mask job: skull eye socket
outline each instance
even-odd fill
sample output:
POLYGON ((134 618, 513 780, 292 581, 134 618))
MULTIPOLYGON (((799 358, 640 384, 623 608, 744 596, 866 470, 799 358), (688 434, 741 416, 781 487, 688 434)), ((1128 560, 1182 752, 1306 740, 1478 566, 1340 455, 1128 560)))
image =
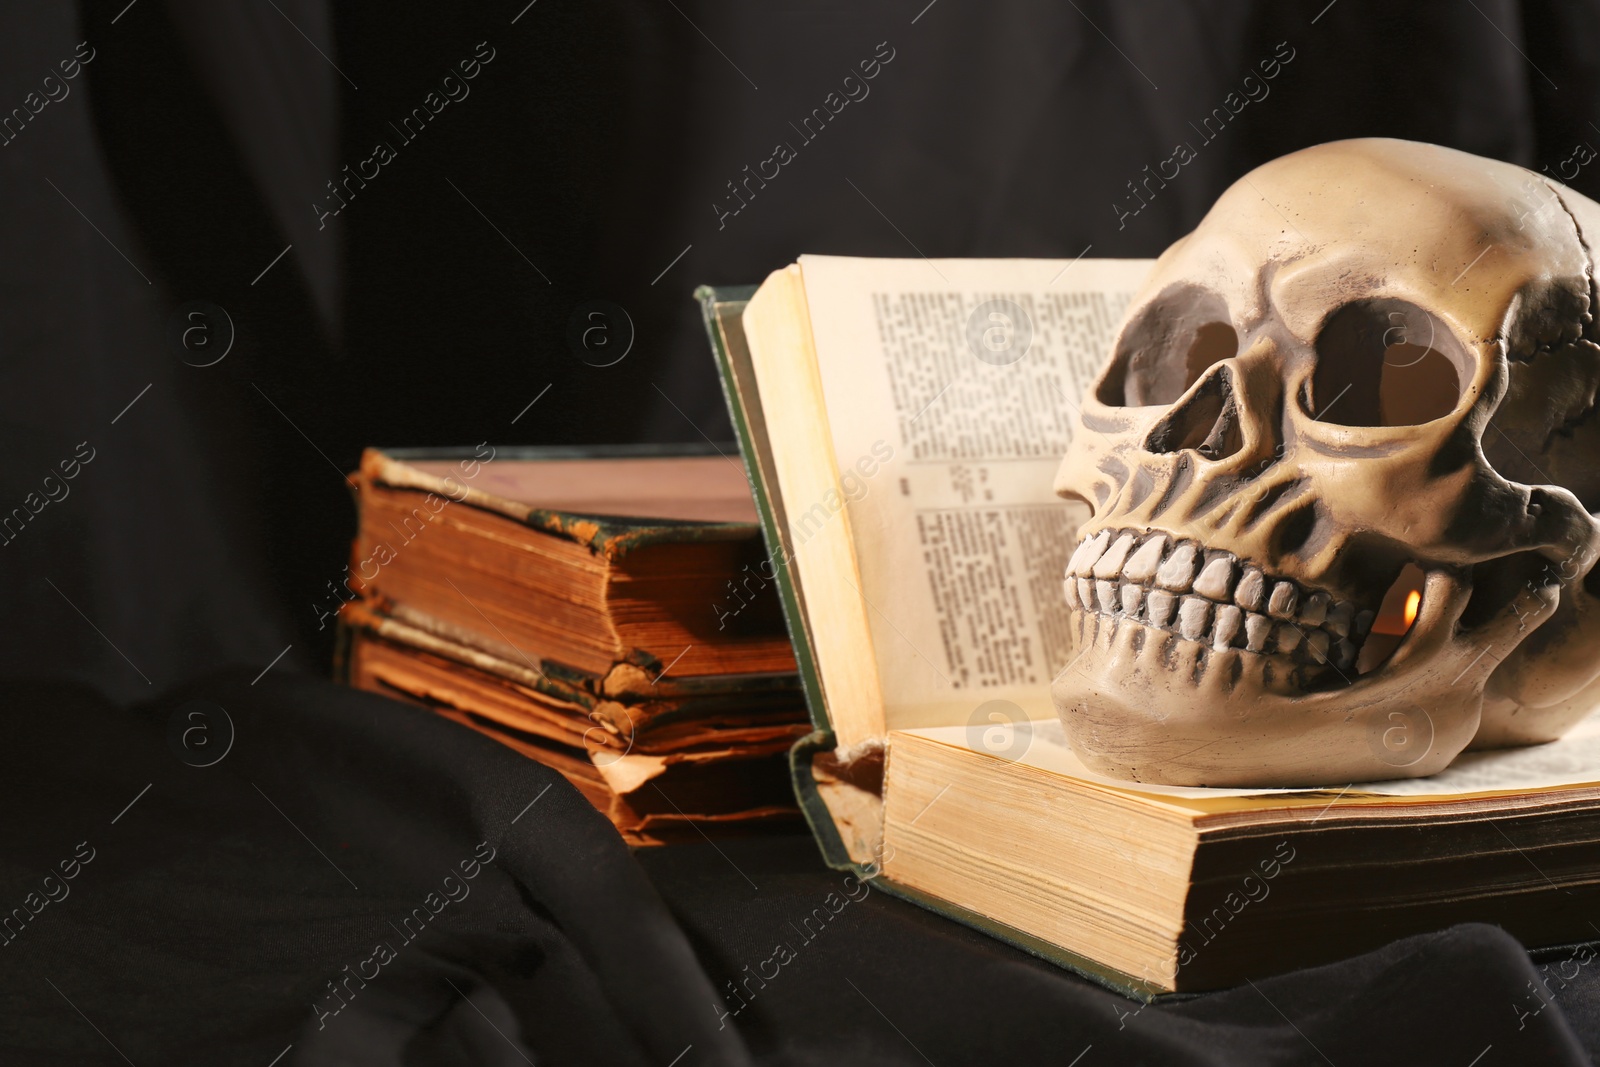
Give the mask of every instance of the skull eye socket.
POLYGON ((1355 427, 1392 427, 1416 425, 1436 420, 1453 412, 1460 400, 1462 379, 1470 376, 1472 362, 1447 326, 1426 311, 1402 300, 1373 300, 1346 304, 1327 319, 1316 341, 1316 364, 1309 393, 1301 398, 1307 414, 1319 421, 1355 427))
POLYGON ((1096 398, 1108 406, 1167 406, 1177 402, 1210 367, 1237 354, 1239 341, 1224 301, 1216 294, 1189 284, 1170 287, 1144 307, 1122 332, 1113 361, 1096 398))

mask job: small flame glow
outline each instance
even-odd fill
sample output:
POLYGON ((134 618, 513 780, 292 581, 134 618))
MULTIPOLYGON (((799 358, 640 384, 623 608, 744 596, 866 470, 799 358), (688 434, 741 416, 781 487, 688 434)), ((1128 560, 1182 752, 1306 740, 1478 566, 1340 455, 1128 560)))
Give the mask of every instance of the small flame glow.
POLYGON ((1417 617, 1421 599, 1421 591, 1412 589, 1407 595, 1404 610, 1404 623, 1407 630, 1411 627, 1417 617))

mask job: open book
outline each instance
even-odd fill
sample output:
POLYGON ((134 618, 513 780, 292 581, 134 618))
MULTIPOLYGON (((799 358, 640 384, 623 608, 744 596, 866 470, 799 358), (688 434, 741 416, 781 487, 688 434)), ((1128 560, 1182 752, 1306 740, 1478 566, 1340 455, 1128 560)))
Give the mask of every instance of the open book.
POLYGON ((1106 358, 1120 320, 1152 261, 896 260, 807 256, 752 288, 699 290, 771 557, 762 574, 778 586, 815 730, 790 753, 798 794, 828 863, 880 878, 882 886, 1134 995, 1215 987, 1360 951, 1402 935, 1465 920, 1497 921, 1532 945, 1600 938, 1576 905, 1600 887, 1600 740, 1583 730, 1535 751, 1482 754, 1434 779, 1333 791, 1171 789, 1111 781, 1088 772, 1068 748, 1049 698, 1050 682, 1072 659, 1074 636, 1061 584, 1081 513, 1052 494, 1053 477, 1077 422, 1076 402, 1106 358))

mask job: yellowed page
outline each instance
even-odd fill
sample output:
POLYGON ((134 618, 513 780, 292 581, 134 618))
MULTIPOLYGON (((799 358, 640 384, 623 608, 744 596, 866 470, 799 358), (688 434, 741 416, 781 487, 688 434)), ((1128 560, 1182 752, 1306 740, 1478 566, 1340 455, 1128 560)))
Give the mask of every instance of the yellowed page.
POLYGON ((872 643, 848 519, 843 510, 837 465, 834 460, 811 336, 812 318, 798 265, 771 274, 745 308, 743 323, 774 455, 778 486, 793 532, 794 557, 775 560, 775 565, 795 568, 804 590, 805 610, 828 716, 840 750, 849 755, 857 746, 884 734, 883 699, 871 659, 858 653, 872 643))
MULTIPOLYGON (((1363 783, 1342 789, 1313 787, 1316 792, 1336 793, 1342 798, 1385 797, 1440 799, 1478 794, 1515 792, 1600 783, 1600 713, 1593 713, 1561 738, 1548 744, 1512 749, 1463 753, 1447 769, 1429 777, 1363 783)), ((909 731, 940 743, 999 756, 1060 775, 1120 789, 1178 799, 1206 799, 1287 794, 1308 790, 1289 788, 1228 788, 1171 786, 1129 782, 1100 775, 1086 768, 1069 746, 1062 723, 1054 717, 1020 724, 996 723, 968 728, 949 726, 909 731)))
MULTIPOLYGON (((889 730, 986 720, 988 701, 1010 701, 1029 719, 1050 716, 1049 682, 1068 660, 1069 638, 1061 582, 1079 515, 1052 494, 1051 483, 1076 421, 1078 397, 1104 360, 1126 305, 1152 264, 1143 260, 900 260, 805 256, 800 259, 829 431, 864 600, 889 730)), ((785 495, 796 536, 837 520, 826 506, 807 512, 785 495)))

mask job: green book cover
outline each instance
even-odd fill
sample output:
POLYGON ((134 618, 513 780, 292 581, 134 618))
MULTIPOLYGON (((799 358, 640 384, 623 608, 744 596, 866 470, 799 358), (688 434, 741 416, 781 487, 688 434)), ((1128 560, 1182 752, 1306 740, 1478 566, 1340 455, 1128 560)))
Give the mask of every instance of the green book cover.
MULTIPOLYGON (((745 522, 715 522, 642 516, 600 515, 571 510, 534 507, 490 493, 468 488, 462 502, 502 514, 536 530, 584 545, 596 554, 616 559, 635 549, 655 544, 686 541, 741 540, 757 536, 756 528, 745 522)), ((712 444, 697 445, 690 443, 581 446, 495 446, 489 460, 469 448, 368 448, 362 460, 363 472, 394 488, 419 488, 443 494, 451 489, 445 477, 422 473, 413 464, 453 461, 503 463, 601 459, 665 459, 719 455, 722 451, 712 444)))
POLYGON ((811 734, 797 742, 790 754, 791 772, 800 806, 828 865, 834 869, 862 871, 850 858, 826 805, 817 793, 811 769, 813 754, 833 749, 834 742, 825 695, 816 666, 814 646, 804 608, 804 593, 796 572, 785 563, 793 557, 793 545, 771 458, 771 451, 741 317, 757 286, 718 287, 702 286, 696 290, 730 416, 753 495, 769 557, 771 577, 777 587, 786 625, 793 645, 801 685, 814 729, 811 734))

